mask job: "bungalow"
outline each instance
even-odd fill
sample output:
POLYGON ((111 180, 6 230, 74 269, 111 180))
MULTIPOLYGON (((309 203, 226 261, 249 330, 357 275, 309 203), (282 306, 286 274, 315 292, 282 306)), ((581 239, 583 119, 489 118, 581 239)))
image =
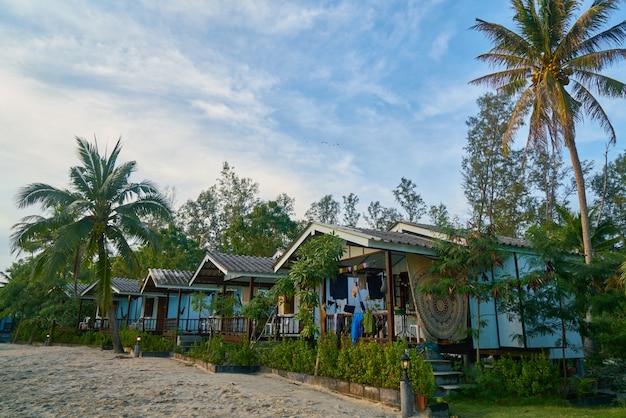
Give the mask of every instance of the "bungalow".
MULTIPOLYGON (((121 278, 113 278, 111 287, 113 294, 113 303, 118 306, 116 313, 118 326, 123 327, 135 326, 141 314, 142 303, 142 299, 140 283, 136 280, 121 278)), ((79 324, 79 328, 84 330, 92 327, 96 329, 104 329, 108 328, 108 319, 106 318, 107 312, 102 317, 100 314, 100 308, 96 305, 95 318, 87 317, 83 318, 82 314, 84 301, 94 301, 97 288, 98 280, 90 285, 79 284, 79 289, 80 301, 78 317, 83 320, 79 324)), ((73 291, 73 283, 67 287, 73 291)))
MULTIPOLYGON (((437 344, 441 352, 472 355, 474 347, 478 344, 485 354, 496 354, 547 350, 551 358, 561 358, 560 328, 539 337, 526 335, 525 323, 512 312, 499 312, 496 299, 480 303, 480 320, 487 324, 481 330, 478 342, 475 336, 468 337, 468 329, 477 327, 478 301, 464 295, 427 295, 417 291, 421 280, 433 280, 429 268, 437 255, 436 247, 438 240, 447 238, 439 228, 420 224, 400 222, 387 231, 322 224, 310 223, 275 264, 275 270, 286 269, 296 260, 297 250, 305 241, 321 234, 334 234, 343 240, 344 252, 340 260, 336 277, 327 280, 321 290, 322 318, 318 318, 322 332, 334 332, 382 342, 404 337, 416 342, 426 339, 437 344), (351 327, 354 320, 363 321, 362 327, 351 327)), ((493 272, 494 280, 504 280, 508 277, 519 277, 530 269, 534 254, 527 244, 517 239, 501 238, 501 249, 505 264, 493 272)), ((580 358, 582 341, 578 332, 568 330, 566 358, 580 358)))
POLYGON ((246 318, 238 315, 238 307, 247 304, 258 291, 265 291, 272 287, 282 272, 274 272, 272 258, 234 255, 208 251, 195 272, 175 270, 150 269, 140 292, 146 297, 140 327, 144 330, 164 334, 179 333, 197 335, 207 335, 211 333, 220 333, 227 339, 239 338, 247 333, 251 329, 246 318), (214 298, 222 296, 232 297, 236 300, 234 316, 222 317, 220 312, 208 311, 214 298))

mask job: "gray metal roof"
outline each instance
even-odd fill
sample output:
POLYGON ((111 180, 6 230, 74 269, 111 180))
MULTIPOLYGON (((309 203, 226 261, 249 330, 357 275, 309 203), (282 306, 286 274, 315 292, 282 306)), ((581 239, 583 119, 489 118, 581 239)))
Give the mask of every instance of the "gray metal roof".
POLYGON ((206 255, 196 272, 195 272, 191 281, 192 285, 209 284, 214 284, 223 285, 226 281, 231 283, 236 281, 242 284, 247 284, 250 278, 254 278, 257 283, 274 283, 279 274, 274 271, 273 267, 274 259, 267 257, 261 257, 241 255, 233 255, 212 251, 208 251, 206 255))
POLYGON ((385 242, 397 244, 403 244, 420 247, 429 248, 435 248, 434 241, 414 235, 399 232, 387 231, 382 231, 370 229, 354 228, 362 233, 370 235, 376 240, 379 240, 385 242))
POLYGON ((148 269, 148 276, 147 280, 151 278, 153 281, 156 287, 160 288, 177 287, 186 287, 188 286, 193 275, 193 272, 189 271, 181 270, 157 269, 148 269))
MULTIPOLYGON (((137 295, 141 294, 141 283, 137 280, 133 279, 119 278, 112 278, 111 288, 114 294, 117 295, 137 295)), ((83 284, 78 285, 79 292, 80 296, 93 295, 95 289, 99 281, 97 281, 89 285, 83 284)), ((68 283, 67 288, 73 293, 73 283, 68 283)))
POLYGON ((242 274, 247 273, 251 275, 260 274, 269 274, 274 275, 273 266, 273 258, 238 255, 233 255, 216 252, 207 252, 207 256, 217 265, 221 266, 227 274, 230 273, 242 274))
POLYGON ((112 288, 120 294, 141 294, 141 282, 135 279, 117 278, 112 278, 112 288))

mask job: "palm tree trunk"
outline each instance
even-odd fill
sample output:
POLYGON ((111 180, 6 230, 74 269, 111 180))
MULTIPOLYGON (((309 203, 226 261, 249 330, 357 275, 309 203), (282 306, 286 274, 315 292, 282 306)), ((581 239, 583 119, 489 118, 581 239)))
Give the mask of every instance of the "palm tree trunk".
POLYGON ((109 327, 111 335, 112 345, 113 343, 113 349, 115 353, 124 353, 119 334, 119 331, 117 321, 116 312, 117 308, 115 304, 111 303, 109 310, 109 327))
POLYGON ((577 187, 577 191, 580 209, 584 255, 586 264, 590 264, 593 258, 593 251, 591 243, 591 237, 585 187, 584 178, 577 150, 575 144, 568 144, 567 147, 569 151, 577 187))

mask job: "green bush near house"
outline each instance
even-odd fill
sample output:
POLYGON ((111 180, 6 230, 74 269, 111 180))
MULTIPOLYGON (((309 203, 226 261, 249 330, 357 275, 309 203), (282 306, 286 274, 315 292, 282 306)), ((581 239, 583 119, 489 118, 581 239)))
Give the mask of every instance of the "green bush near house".
POLYGON ((408 345, 405 341, 401 341, 380 345, 376 343, 367 343, 352 345, 349 338, 342 340, 342 349, 338 349, 337 336, 330 335, 313 343, 301 339, 295 340, 284 340, 279 344, 264 348, 260 357, 261 364, 267 367, 302 373, 313 374, 315 370, 315 361, 319 350, 319 358, 318 375, 373 386, 393 389, 397 389, 403 376, 403 371, 400 364, 400 357, 407 349, 411 360, 411 365, 408 371, 408 377, 412 380, 414 392, 423 394, 429 397, 433 397, 435 392, 435 383, 432 367, 412 350, 408 350, 408 345))
POLYGON ((475 387, 466 389, 463 393, 475 399, 498 400, 505 398, 558 397, 561 389, 561 379, 559 371, 546 356, 538 355, 529 358, 523 357, 516 360, 509 356, 496 360, 490 369, 480 368, 477 371, 475 387))
POLYGON ((247 339, 237 342, 225 342, 219 334, 210 338, 206 338, 199 344, 195 344, 186 352, 186 356, 203 360, 218 365, 249 366, 258 365, 258 353, 256 349, 250 345, 247 339))

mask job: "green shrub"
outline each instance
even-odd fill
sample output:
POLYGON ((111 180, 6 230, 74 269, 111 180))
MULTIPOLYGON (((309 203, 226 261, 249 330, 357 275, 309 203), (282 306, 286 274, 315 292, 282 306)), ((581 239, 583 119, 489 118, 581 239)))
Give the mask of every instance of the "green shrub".
POLYGON ((555 396, 559 393, 560 383, 559 371, 546 356, 539 355, 528 358, 524 357, 515 360, 509 356, 496 360, 493 364, 491 369, 479 369, 476 378, 477 387, 472 391, 472 395, 488 400, 506 398, 519 398, 539 396, 555 396))

